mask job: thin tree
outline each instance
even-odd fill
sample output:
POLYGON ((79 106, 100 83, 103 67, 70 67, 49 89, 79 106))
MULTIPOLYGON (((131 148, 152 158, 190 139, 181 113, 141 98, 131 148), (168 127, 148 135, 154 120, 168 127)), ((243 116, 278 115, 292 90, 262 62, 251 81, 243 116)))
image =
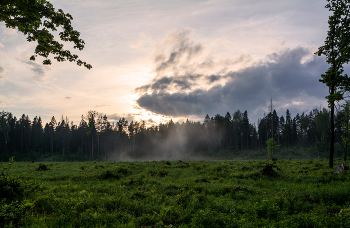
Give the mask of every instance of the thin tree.
POLYGON ((320 47, 316 53, 318 56, 325 55, 326 57, 326 61, 331 65, 328 69, 319 81, 327 85, 329 89, 329 95, 326 96, 331 112, 330 128, 331 134, 330 147, 329 166, 333 169, 334 143, 334 108, 335 102, 343 99, 345 91, 349 91, 350 85, 348 76, 343 74, 343 65, 349 62, 350 58, 350 20, 349 16, 350 12, 350 1, 346 0, 327 0, 328 2, 325 7, 334 13, 328 19, 329 28, 325 42, 325 45, 320 47))
POLYGON ((274 138, 274 127, 273 123, 274 121, 273 112, 274 108, 273 110, 274 106, 273 108, 272 98, 271 97, 270 103, 268 108, 270 113, 271 123, 271 138, 274 138))
POLYGON ((51 119, 50 124, 49 122, 50 132, 50 137, 51 135, 50 140, 51 138, 50 142, 51 142, 50 144, 51 156, 53 156, 54 140, 54 136, 55 128, 57 124, 57 123, 54 116, 51 119))
POLYGON ((91 135, 91 157, 93 160, 94 156, 94 132, 96 132, 95 121, 96 116, 98 116, 98 112, 97 111, 93 111, 89 110, 87 115, 86 117, 88 121, 88 128, 86 133, 88 137, 91 135))

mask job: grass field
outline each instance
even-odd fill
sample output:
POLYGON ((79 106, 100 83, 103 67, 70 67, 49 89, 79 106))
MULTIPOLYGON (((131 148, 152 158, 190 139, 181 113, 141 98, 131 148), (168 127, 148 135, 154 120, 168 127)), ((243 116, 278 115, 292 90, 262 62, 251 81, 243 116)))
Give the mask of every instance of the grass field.
MULTIPOLYGON (((1 226, 42 227, 350 227, 350 176, 348 171, 338 174, 333 174, 334 169, 328 169, 328 160, 279 160, 274 163, 261 160, 254 161, 159 161, 151 162, 55 162, 37 163, 13 162, 10 167, 10 177, 2 176, 2 196, 9 195, 8 199, 1 202, 0 221, 1 226), (17 195, 16 188, 21 190, 17 195), (8 186, 12 185, 12 191, 8 186)), ((342 160, 336 160, 334 164, 341 164, 342 160)), ((8 163, 2 163, 3 168, 8 167, 8 163)))

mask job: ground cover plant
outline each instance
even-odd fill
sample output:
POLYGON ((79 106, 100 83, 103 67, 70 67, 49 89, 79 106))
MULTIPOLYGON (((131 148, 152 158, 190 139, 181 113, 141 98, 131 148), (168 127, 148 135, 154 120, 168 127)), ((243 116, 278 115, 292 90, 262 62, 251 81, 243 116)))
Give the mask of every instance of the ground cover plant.
MULTIPOLYGON (((259 160, 243 161, 167 161, 131 162, 48 162, 42 163, 22 162, 2 163, 1 188, 10 196, 1 201, 0 222, 2 227, 138 227, 350 227, 350 177, 348 171, 333 175, 334 170, 328 168, 328 160, 278 160, 276 161, 259 160)), ((341 164, 341 160, 335 162, 341 164)))

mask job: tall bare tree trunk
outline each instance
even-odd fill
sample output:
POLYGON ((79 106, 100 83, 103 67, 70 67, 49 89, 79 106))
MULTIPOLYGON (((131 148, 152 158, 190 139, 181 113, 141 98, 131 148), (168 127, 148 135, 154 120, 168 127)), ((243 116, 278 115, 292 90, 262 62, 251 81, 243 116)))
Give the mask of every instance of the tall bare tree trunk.
MULTIPOLYGON (((329 160, 329 167, 332 168, 333 168, 333 164, 334 150, 334 104, 332 104, 331 107, 331 113, 330 122, 331 138, 330 153, 329 160)), ((333 85, 331 89, 330 95, 333 95, 335 89, 333 85)))

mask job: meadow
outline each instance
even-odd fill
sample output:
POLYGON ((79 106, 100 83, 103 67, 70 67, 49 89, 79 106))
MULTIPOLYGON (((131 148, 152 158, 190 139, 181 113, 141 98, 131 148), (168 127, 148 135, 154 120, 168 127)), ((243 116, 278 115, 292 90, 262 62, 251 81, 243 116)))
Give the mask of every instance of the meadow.
MULTIPOLYGON (((348 171, 333 175, 334 169, 328 168, 328 160, 286 160, 280 159, 274 162, 265 160, 237 161, 164 161, 136 162, 23 162, 1 163, 3 171, 0 180, 1 193, 0 226, 5 227, 149 227, 350 227, 350 176, 348 171)), ((339 158, 334 164, 344 163, 339 158)))

